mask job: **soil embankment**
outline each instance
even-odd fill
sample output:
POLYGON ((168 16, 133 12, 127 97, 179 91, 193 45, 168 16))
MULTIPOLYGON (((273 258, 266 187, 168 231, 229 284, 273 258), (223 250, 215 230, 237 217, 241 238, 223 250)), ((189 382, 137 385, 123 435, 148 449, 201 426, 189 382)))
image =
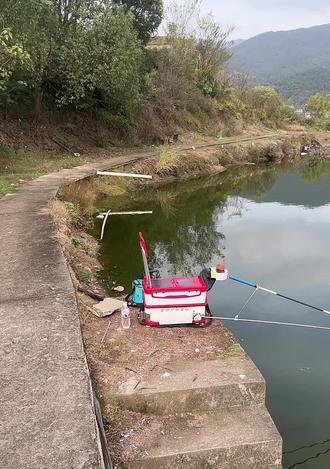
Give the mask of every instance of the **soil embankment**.
POLYGON ((302 141, 302 137, 295 135, 290 137, 283 135, 281 136, 271 135, 254 138, 249 138, 220 143, 188 148, 183 151, 178 151, 174 148, 169 147, 161 149, 157 157, 152 157, 136 163, 131 167, 132 171, 139 173, 147 173, 153 175, 153 181, 149 183, 152 185, 201 176, 206 175, 212 175, 223 172, 227 169, 244 165, 252 165, 264 163, 275 163, 279 164, 285 161, 288 162, 294 161, 301 156, 302 141))

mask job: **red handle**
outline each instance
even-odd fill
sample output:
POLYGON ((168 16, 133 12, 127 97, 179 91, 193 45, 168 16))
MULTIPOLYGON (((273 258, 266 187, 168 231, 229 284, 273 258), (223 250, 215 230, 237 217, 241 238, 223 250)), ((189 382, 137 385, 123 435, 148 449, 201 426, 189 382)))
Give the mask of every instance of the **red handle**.
POLYGON ((145 240, 142 232, 139 232, 140 244, 140 246, 144 251, 147 257, 149 257, 149 254, 145 240))

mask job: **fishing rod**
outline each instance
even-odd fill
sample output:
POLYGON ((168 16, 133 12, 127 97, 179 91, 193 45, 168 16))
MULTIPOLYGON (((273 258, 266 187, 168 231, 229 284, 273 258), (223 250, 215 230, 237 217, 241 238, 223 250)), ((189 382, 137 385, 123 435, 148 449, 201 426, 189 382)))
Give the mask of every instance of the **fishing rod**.
MULTIPOLYGON (((330 331, 330 327, 304 324, 295 323, 291 323, 275 321, 256 320, 252 319, 246 319, 234 317, 224 317, 212 316, 212 320, 216 320, 234 322, 240 322, 247 323, 268 325, 283 326, 287 326, 303 328, 321 330, 325 330, 330 331)), ((202 316, 206 318, 208 316, 202 316)))
POLYGON ((253 319, 243 318, 239 318, 239 316, 246 307, 253 297, 258 290, 261 290, 274 295, 321 312, 330 315, 330 311, 309 304, 272 290, 268 289, 250 281, 244 280, 234 276, 229 276, 229 279, 238 283, 254 288, 255 290, 235 317, 222 317, 212 316, 212 320, 216 320, 234 322, 240 322, 247 323, 268 325, 283 326, 289 326, 294 327, 311 329, 318 330, 325 330, 330 331, 330 327, 304 324, 275 321, 253 319))
POLYGON ((235 276, 229 276, 229 279, 238 283, 249 286, 256 289, 257 290, 261 290, 266 292, 277 296, 290 301, 307 307, 326 314, 330 315, 330 311, 315 306, 299 300, 282 294, 278 292, 268 289, 257 284, 246 280, 241 279, 235 276))

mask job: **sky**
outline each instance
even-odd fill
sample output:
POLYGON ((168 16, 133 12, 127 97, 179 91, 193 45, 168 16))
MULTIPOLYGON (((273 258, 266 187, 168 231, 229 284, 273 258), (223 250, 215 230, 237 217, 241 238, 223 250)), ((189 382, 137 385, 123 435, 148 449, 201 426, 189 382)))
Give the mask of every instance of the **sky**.
POLYGON ((231 25, 235 26, 235 30, 232 35, 231 39, 241 38, 245 39, 266 31, 274 31, 295 29, 303 27, 309 27, 315 25, 330 23, 330 0, 221 0, 204 0, 202 8, 204 13, 212 12, 219 23, 225 27, 231 25))

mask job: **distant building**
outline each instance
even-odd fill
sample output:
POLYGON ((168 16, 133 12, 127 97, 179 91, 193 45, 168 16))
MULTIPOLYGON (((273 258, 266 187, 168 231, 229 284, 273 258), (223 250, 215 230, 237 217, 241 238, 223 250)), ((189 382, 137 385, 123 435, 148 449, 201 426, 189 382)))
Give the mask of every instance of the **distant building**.
POLYGON ((300 108, 296 109, 296 113, 299 115, 302 115, 306 120, 310 120, 312 119, 312 115, 311 112, 306 109, 306 107, 302 107, 304 108, 300 108))

